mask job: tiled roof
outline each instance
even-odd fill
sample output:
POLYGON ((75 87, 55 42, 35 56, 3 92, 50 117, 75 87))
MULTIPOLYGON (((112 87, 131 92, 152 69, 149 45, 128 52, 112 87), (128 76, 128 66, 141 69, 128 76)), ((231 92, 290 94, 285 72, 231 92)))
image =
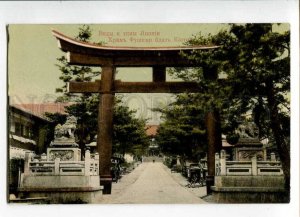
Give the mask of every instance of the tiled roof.
POLYGON ((66 114, 65 109, 65 107, 71 105, 71 103, 44 103, 42 104, 14 104, 13 106, 20 109, 24 110, 33 114, 40 117, 45 117, 45 113, 47 112, 52 113, 57 113, 66 114))
POLYGON ((147 125, 146 128, 146 134, 149 136, 154 136, 158 133, 157 132, 159 125, 147 125))
POLYGON ((9 105, 9 110, 15 112, 20 113, 20 111, 22 115, 28 116, 32 116, 32 117, 47 121, 49 121, 46 117, 41 115, 35 114, 29 110, 27 110, 24 108, 18 105, 9 105))

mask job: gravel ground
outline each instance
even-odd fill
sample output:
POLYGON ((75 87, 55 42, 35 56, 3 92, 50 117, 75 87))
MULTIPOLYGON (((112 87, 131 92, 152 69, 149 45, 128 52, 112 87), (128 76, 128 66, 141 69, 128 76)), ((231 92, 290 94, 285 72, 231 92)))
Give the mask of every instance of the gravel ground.
POLYGON ((191 188, 185 187, 188 181, 178 173, 171 173, 169 168, 159 162, 154 163, 151 162, 147 163, 142 163, 129 174, 125 175, 118 183, 113 183, 111 195, 103 195, 103 199, 99 199, 99 203, 104 204, 197 204, 206 203, 206 201, 200 198, 206 196, 206 188, 204 187, 191 188))

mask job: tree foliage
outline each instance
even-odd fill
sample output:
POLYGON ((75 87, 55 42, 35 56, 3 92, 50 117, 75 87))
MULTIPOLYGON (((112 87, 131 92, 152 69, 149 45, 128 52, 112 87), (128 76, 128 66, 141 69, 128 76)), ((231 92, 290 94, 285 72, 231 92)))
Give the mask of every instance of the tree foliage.
MULTIPOLYGON (((100 69, 85 66, 71 65, 68 63, 66 58, 64 55, 59 58, 57 58, 58 62, 56 65, 61 73, 59 79, 63 81, 64 85, 61 87, 56 89, 56 92, 59 92, 64 94, 60 97, 58 97, 56 101, 59 102, 71 101, 80 102, 83 100, 82 98, 88 97, 92 94, 79 94, 81 95, 76 94, 68 93, 67 88, 68 82, 72 81, 83 82, 90 81, 94 78, 98 77, 101 73, 100 69)), ((79 28, 79 32, 77 36, 75 38, 80 41, 87 42, 89 42, 92 34, 90 27, 87 25, 83 25, 83 26, 79 28)))
POLYGON ((68 115, 59 113, 55 112, 57 113, 51 113, 47 112, 46 111, 45 116, 49 119, 54 123, 57 124, 61 124, 61 125, 65 123, 67 118, 67 116, 68 115))
POLYGON ((139 119, 134 117, 135 111, 131 110, 126 106, 122 105, 121 99, 117 98, 115 103, 119 106, 115 106, 114 111, 114 122, 113 141, 114 145, 113 150, 124 155, 126 153, 130 153, 136 156, 141 156, 145 154, 146 150, 149 140, 146 134, 145 127, 145 120, 139 119))
POLYGON ((198 82, 201 88, 201 92, 193 96, 203 101, 196 100, 194 105, 208 109, 217 109, 221 112, 223 133, 230 135, 234 133, 235 128, 239 125, 244 116, 251 115, 253 120, 259 128, 259 135, 261 139, 268 138, 276 145, 283 167, 287 183, 287 189, 289 184, 290 156, 289 138, 290 130, 290 109, 289 105, 290 81, 290 31, 282 33, 273 31, 274 24, 245 24, 243 25, 230 25, 228 30, 222 30, 218 34, 205 37, 200 34, 197 35, 188 42, 189 45, 218 45, 219 49, 214 49, 203 51, 196 50, 191 53, 183 53, 183 56, 198 63, 201 67, 193 70, 189 69, 174 69, 170 72, 175 76, 185 80, 198 82), (219 79, 223 76, 224 79, 219 79))
MULTIPOLYGON (((77 125, 75 133, 76 139, 81 149, 84 149, 86 144, 91 143, 97 134, 99 97, 99 94, 92 94, 88 93, 80 94, 74 94, 67 92, 67 83, 71 81, 84 82, 93 81, 93 79, 99 77, 101 73, 100 68, 72 65, 68 63, 66 58, 63 56, 57 59, 59 64, 56 64, 61 73, 59 79, 63 81, 64 85, 61 87, 55 90, 63 94, 57 98, 57 102, 75 102, 71 105, 66 107, 66 112, 70 115, 77 117, 77 125)), ((134 111, 130 111, 129 108, 122 104, 121 98, 115 99, 113 135, 113 151, 122 153, 129 152, 134 154, 143 152, 147 143, 145 128, 145 122, 134 117, 134 111)), ((92 35, 92 31, 88 25, 84 25, 79 28, 79 32, 75 39, 85 42, 89 42, 92 35)), ((51 119, 55 122, 60 123, 63 118, 60 114, 47 115, 51 119)))
MULTIPOLYGON (((195 51, 191 55, 185 54, 186 57, 199 63, 199 65, 203 65, 202 69, 197 69, 194 78, 198 77, 199 84, 212 94, 207 97, 212 99, 219 109, 227 110, 227 118, 234 127, 239 119, 232 117, 251 111, 254 120, 260 129, 260 134, 261 138, 270 136, 267 129, 271 109, 268 103, 267 94, 270 89, 266 86, 273 86, 274 95, 278 111, 283 119, 287 118, 289 114, 290 68, 289 64, 290 60, 289 53, 289 32, 279 33, 272 31, 273 24, 247 24, 245 25, 231 25, 228 30, 222 31, 215 35, 211 35, 204 37, 200 34, 189 41, 189 45, 206 45, 210 44, 219 45, 221 48, 202 52, 195 51), (226 79, 210 82, 204 77, 211 73, 218 75, 225 75, 226 79), (270 82, 274 85, 269 84, 270 82)), ((284 135, 288 138, 289 132, 287 131, 284 135)), ((177 77, 182 75, 176 73, 177 77)))
POLYGON ((205 142, 205 127, 203 115, 203 109, 195 104, 193 99, 193 94, 189 94, 181 94, 176 96, 176 101, 165 108, 155 110, 162 113, 162 118, 164 121, 160 126, 158 130, 157 141, 161 148, 164 153, 172 155, 180 155, 186 158, 198 159, 204 155, 206 143, 205 142))

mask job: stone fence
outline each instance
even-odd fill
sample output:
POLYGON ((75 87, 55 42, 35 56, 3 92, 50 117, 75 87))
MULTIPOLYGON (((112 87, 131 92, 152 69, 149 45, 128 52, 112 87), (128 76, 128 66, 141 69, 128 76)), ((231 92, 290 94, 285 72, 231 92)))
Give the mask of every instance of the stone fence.
POLYGON ((280 161, 276 161, 275 155, 273 152, 271 155, 271 160, 269 161, 257 161, 257 157, 252 157, 251 161, 227 161, 226 158, 226 154, 225 150, 222 150, 220 154, 218 153, 215 154, 215 175, 218 176, 249 176, 274 175, 283 175, 283 172, 280 161))
POLYGON ((25 153, 24 175, 37 176, 65 176, 69 175, 84 176, 95 176, 99 175, 99 157, 98 153, 92 155, 88 149, 85 153, 84 161, 61 161, 60 158, 55 158, 55 161, 47 161, 47 157, 46 154, 41 155, 41 158, 32 160, 32 153, 28 152, 25 153))

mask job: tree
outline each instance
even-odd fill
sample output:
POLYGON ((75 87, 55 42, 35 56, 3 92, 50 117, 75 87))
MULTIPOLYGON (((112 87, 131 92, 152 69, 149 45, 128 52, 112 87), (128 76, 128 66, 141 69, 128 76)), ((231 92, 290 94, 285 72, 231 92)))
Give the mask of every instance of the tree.
POLYGON ((113 142, 114 143, 113 152, 121 153, 124 157, 125 153, 130 153, 137 156, 140 156, 144 154, 148 145, 148 138, 146 134, 145 127, 145 120, 140 120, 134 117, 135 111, 130 110, 127 106, 122 105, 121 98, 116 98, 116 104, 119 106, 115 106, 114 111, 114 118, 113 116, 114 121, 113 142))
MULTIPOLYGON (((101 72, 100 69, 96 70, 92 67, 72 65, 68 64, 67 60, 65 56, 62 56, 56 60, 60 63, 56 64, 61 72, 59 79, 63 81, 64 85, 61 87, 56 89, 56 92, 62 93, 62 96, 58 97, 56 101, 59 102, 75 102, 71 105, 66 107, 66 111, 68 114, 77 118, 77 123, 75 135, 76 137, 76 141, 81 149, 84 150, 86 144, 91 142, 97 133, 96 129, 97 123, 96 124, 97 116, 97 108, 99 100, 98 94, 91 94, 87 93, 81 94, 73 94, 68 92, 67 89, 68 82, 72 81, 83 82, 90 81, 94 78, 99 76, 101 72)), ((86 42, 90 40, 92 33, 90 28, 88 25, 84 25, 79 28, 79 32, 75 39, 86 42)))
POLYGON ((247 24, 245 25, 230 25, 228 30, 222 31, 215 35, 211 35, 204 37, 199 34, 189 41, 188 44, 193 45, 206 45, 211 44, 220 45, 219 49, 210 50, 206 52, 200 52, 196 51, 191 54, 182 54, 187 58, 198 62, 203 67, 194 71, 188 75, 184 75, 183 70, 176 70, 173 73, 179 77, 198 80, 200 84, 206 86, 206 93, 209 93, 208 97, 212 97, 214 103, 207 102, 202 105, 216 106, 222 110, 224 123, 223 129, 229 131, 234 129, 238 124, 238 116, 248 113, 252 114, 255 122, 260 129, 260 138, 269 137, 271 128, 271 136, 278 149, 278 152, 281 160, 286 182, 286 189, 289 190, 290 174, 289 119, 290 65, 290 32, 279 33, 272 31, 273 24, 247 24), (219 81, 215 75, 225 74, 226 79, 219 81), (204 79, 207 77, 212 77, 212 80, 204 79), (269 113, 269 118, 265 115, 269 113))
POLYGON ((56 113, 58 112, 54 113, 45 112, 45 116, 52 121, 55 125, 60 124, 62 125, 63 124, 66 122, 67 116, 66 114, 56 113))
MULTIPOLYGON (((102 74, 100 68, 95 68, 84 66, 70 65, 65 57, 63 56, 57 59, 59 63, 56 64, 61 72, 59 79, 63 81, 65 85, 55 90, 63 95, 57 98, 57 102, 73 102, 72 105, 66 107, 66 111, 68 114, 77 118, 77 124, 75 133, 76 141, 81 149, 84 150, 86 144, 91 143, 97 134, 97 122, 99 99, 99 94, 92 94, 88 93, 80 94, 67 93, 67 83, 71 81, 84 82, 92 81, 95 78, 102 74)), ((115 151, 136 153, 143 150, 146 145, 145 138, 145 121, 134 118, 134 111, 130 111, 128 107, 122 105, 122 101, 119 97, 115 102, 114 115, 113 149, 115 151)), ((79 28, 79 32, 75 39, 85 42, 89 42, 92 35, 92 31, 88 25, 84 25, 79 28)), ((55 122, 60 123, 63 117, 56 115, 48 116, 55 122)))
POLYGON ((205 126, 203 112, 203 108, 196 106, 193 100, 192 94, 180 94, 176 96, 176 101, 165 108, 161 109, 154 109, 157 111, 161 112, 164 122, 160 124, 160 125, 156 139, 161 148, 164 153, 172 155, 179 155, 183 157, 192 159, 199 160, 201 156, 205 150, 206 146, 205 131, 205 126))
POLYGON ((286 181, 286 187, 289 191, 290 175, 290 156, 289 133, 289 106, 290 78, 290 32, 280 33, 272 32, 272 24, 248 24, 246 25, 232 25, 230 32, 236 40, 235 44, 239 49, 235 58, 231 57, 228 61, 232 69, 229 74, 229 79, 236 81, 235 88, 243 93, 247 91, 251 100, 247 105, 252 105, 264 107, 268 109, 270 116, 268 127, 272 130, 272 135, 278 151, 282 164, 286 181))

